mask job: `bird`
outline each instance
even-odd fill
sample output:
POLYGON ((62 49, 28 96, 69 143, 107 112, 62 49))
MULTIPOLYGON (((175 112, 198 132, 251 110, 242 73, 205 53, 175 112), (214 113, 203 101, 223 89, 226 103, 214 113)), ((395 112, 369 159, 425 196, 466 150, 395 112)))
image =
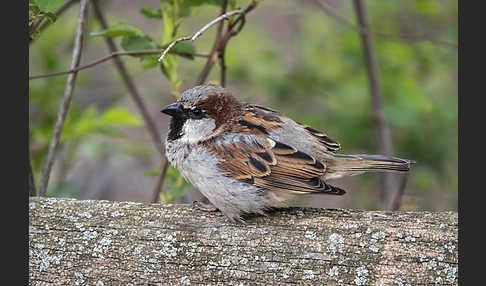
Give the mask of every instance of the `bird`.
POLYGON ((294 207, 302 198, 319 195, 344 195, 346 191, 328 183, 328 180, 375 171, 408 172, 415 161, 391 156, 362 154, 354 155, 339 154, 340 144, 323 132, 301 123, 297 122, 275 110, 259 105, 238 101, 229 89, 216 85, 199 85, 184 91, 177 101, 166 106, 160 111, 171 117, 169 128, 165 142, 165 153, 170 164, 177 168, 183 177, 201 192, 211 203, 193 202, 197 208, 204 211, 221 211, 231 222, 245 222, 244 218, 249 215, 266 215, 271 210, 294 207))

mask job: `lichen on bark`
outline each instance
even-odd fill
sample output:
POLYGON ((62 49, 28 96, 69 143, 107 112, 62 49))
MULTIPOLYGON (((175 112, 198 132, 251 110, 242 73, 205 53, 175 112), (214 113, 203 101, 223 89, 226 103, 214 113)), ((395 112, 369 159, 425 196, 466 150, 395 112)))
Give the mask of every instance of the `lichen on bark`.
POLYGON ((397 211, 393 212, 334 209, 294 209, 272 213, 266 217, 255 217, 242 224, 232 223, 219 213, 204 213, 187 205, 168 205, 48 198, 31 198, 29 204, 29 278, 31 285, 257 285, 438 285, 458 285, 458 217, 456 212, 397 211))

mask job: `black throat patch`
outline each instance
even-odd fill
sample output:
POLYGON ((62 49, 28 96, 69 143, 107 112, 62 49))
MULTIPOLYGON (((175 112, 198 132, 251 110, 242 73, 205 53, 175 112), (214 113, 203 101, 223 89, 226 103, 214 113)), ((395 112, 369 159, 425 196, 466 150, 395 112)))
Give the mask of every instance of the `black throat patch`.
POLYGON ((169 131, 167 139, 170 141, 176 140, 181 137, 182 137, 183 133, 182 134, 182 129, 187 119, 187 117, 183 116, 185 117, 174 117, 171 119, 169 131))

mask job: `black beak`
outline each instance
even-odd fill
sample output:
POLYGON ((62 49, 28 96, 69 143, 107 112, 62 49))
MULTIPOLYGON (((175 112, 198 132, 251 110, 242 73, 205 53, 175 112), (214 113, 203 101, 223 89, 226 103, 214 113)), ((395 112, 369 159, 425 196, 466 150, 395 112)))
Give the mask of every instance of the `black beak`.
POLYGON ((169 115, 175 117, 179 116, 183 113, 182 106, 179 102, 175 102, 175 103, 170 104, 161 110, 161 112, 169 115))

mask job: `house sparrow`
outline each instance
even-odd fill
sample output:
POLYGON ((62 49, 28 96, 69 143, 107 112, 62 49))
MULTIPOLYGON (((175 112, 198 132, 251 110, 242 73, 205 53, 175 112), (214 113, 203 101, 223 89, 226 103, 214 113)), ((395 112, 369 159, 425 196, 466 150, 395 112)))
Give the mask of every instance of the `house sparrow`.
POLYGON ((334 153, 340 148, 340 144, 322 132, 300 123, 296 122, 274 110, 258 105, 239 102, 227 89, 212 85, 202 85, 184 91, 178 101, 167 106, 160 111, 172 117, 166 141, 166 154, 170 163, 179 169, 184 178, 198 188, 211 204, 197 203, 198 208, 209 211, 219 210, 232 221, 242 221, 242 215, 251 213, 262 214, 269 209, 292 207, 302 198, 311 195, 343 195, 346 191, 325 182, 330 179, 360 174, 366 171, 390 171, 407 172, 414 161, 379 155, 344 155, 334 153))

